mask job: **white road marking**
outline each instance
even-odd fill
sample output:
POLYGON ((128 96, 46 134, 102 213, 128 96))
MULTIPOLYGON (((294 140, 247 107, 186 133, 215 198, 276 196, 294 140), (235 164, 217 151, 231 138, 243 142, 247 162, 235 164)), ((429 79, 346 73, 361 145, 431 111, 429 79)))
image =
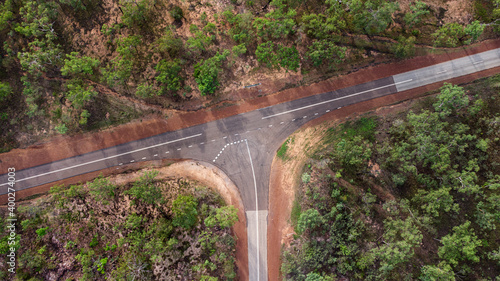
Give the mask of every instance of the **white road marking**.
POLYGON ((303 116, 303 119, 307 118, 307 116, 303 116))
POLYGON ((240 134, 235 134, 233 135, 238 136, 240 134))
POLYGON ((228 136, 224 136, 223 139, 226 139, 227 137, 228 136))
POLYGON ((271 124, 267 127, 272 127, 274 125, 271 124))
POLYGON ((200 145, 203 145, 204 143, 205 142, 201 142, 200 145))
POLYGON ((297 119, 292 119, 292 122, 296 120, 297 119))
POLYGON ((327 113, 331 111, 330 110, 326 110, 327 113))
POLYGON ((343 107, 337 107, 337 109, 341 109, 343 107))
POLYGON ((143 160, 147 158, 145 157, 142 158, 143 160))
POLYGON ((188 147, 190 148, 194 145, 190 145, 188 147))
POLYGON ((212 139, 214 140, 210 140, 213 142, 215 142, 215 139, 212 139))
POLYGON ((447 70, 442 70, 444 71, 437 72, 437 74, 441 74, 447 72, 447 70))
POLYGON ((315 116, 319 114, 317 113, 314 114, 315 116))
POLYGON ((296 111, 312 107, 323 104, 328 103, 339 100, 363 94, 369 92, 401 84, 413 81, 413 79, 408 79, 410 80, 407 80, 379 87, 363 91, 349 95, 324 101, 309 105, 290 110, 275 114, 263 117, 261 118, 264 119, 271 118, 296 111))
POLYGON ((168 151, 164 152, 167 154, 170 152, 168 151))
POLYGON ((284 124, 284 122, 280 122, 280 124, 284 124))
POLYGON ((155 154, 154 157, 157 157, 158 155, 159 154, 155 154))
MULTIPOLYGON (((247 140, 246 138, 245 141, 249 157, 253 176, 254 183, 255 199, 255 209, 257 213, 256 218, 256 230, 257 236, 256 234, 257 240, 257 253, 260 253, 259 244, 259 234, 258 205, 258 201, 257 186, 254 168, 252 159, 250 151, 247 140)), ((260 273, 260 258, 258 254, 257 257, 257 272, 260 273)), ((259 276, 258 278, 259 281, 259 276)))
MULTIPOLYGON (((27 180, 34 178, 51 174, 83 166, 90 164, 99 162, 110 159, 119 157, 125 155, 137 152, 164 145, 172 143, 177 142, 196 137, 203 135, 201 134, 202 133, 182 138, 175 140, 169 141, 162 143, 150 146, 119 154, 91 161, 60 169, 41 174, 29 177, 22 179, 16 180, 16 182, 19 182, 27 180)), ((5 184, 0 184, 0 186, 6 185, 9 183, 3 183, 5 184)), ((134 160, 130 161, 133 162, 134 160)))
POLYGON ((120 166, 124 164, 123 163, 119 163, 120 166))
POLYGON ((129 161, 132 163, 136 161, 134 160, 129 161))
POLYGON ((178 148, 177 151, 180 151, 181 149, 182 148, 178 148))
POLYGON ((225 147, 224 149, 223 147, 221 151, 224 151, 225 147))
POLYGON ((477 62, 473 62, 473 64, 479 64, 484 62, 482 61, 475 61, 477 62))

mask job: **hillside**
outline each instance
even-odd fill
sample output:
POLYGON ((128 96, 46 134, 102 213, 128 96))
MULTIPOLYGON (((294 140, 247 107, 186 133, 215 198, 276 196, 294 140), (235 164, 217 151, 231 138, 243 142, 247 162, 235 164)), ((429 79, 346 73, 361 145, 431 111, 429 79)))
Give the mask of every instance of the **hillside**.
POLYGON ((500 76, 496 76, 476 81, 464 87, 446 84, 440 89, 438 94, 421 99, 410 106, 401 106, 399 110, 372 112, 329 128, 319 127, 310 131, 302 151, 298 152, 293 134, 278 152, 278 157, 293 166, 299 155, 306 155, 305 165, 297 176, 298 183, 290 219, 294 237, 287 236, 283 246, 281 274, 285 280, 342 280, 346 278, 353 280, 497 280, 500 273, 500 242, 498 232, 500 225, 500 169, 499 86, 500 76), (288 151, 293 147, 294 154, 288 151))
MULTIPOLYGON (((119 180, 100 177, 89 183, 67 187, 54 186, 48 195, 24 203, 15 210, 18 227, 14 246, 9 244, 9 232, 1 232, 0 237, 0 279, 5 280, 236 280, 235 251, 236 240, 230 228, 238 219, 235 206, 225 206, 223 199, 215 192, 197 183, 180 178, 158 179, 156 170, 146 170, 139 177, 119 180), (8 273, 7 255, 10 247, 16 247, 16 275, 8 273)), ((3 207, 0 211, 2 229, 8 225, 9 211, 3 207)))
POLYGON ((31 144, 58 134, 72 134, 100 129, 153 115, 167 118, 172 110, 195 110, 239 98, 238 91, 247 86, 262 83, 255 95, 267 95, 282 89, 310 83, 371 64, 390 61, 411 56, 439 52, 440 48, 463 46, 482 39, 496 37, 498 10, 496 2, 487 0, 417 1, 351 0, 347 1, 243 0, 220 1, 118 0, 6 0, 0 6, 0 37, 4 43, 0 50, 0 122, 1 152, 31 144))

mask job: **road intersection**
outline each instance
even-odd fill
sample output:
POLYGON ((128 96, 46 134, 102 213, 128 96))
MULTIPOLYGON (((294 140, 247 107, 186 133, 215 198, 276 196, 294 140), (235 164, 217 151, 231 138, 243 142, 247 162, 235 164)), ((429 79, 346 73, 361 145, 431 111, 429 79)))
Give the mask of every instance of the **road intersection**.
MULTIPOLYGON (((269 183, 271 164, 277 150, 287 137, 307 122, 345 106, 465 75, 500 66, 500 48, 461 58, 334 91, 295 100, 260 109, 176 131, 169 132, 135 141, 22 170, 16 172, 16 190, 21 190, 95 171, 113 167, 119 170, 124 168, 130 163, 160 159, 191 159, 208 162, 220 168, 238 187, 245 209, 247 220, 249 271, 249 280, 267 280, 267 213, 269 201, 269 183)), ((7 193, 7 175, 3 174, 0 178, 0 195, 7 193)))

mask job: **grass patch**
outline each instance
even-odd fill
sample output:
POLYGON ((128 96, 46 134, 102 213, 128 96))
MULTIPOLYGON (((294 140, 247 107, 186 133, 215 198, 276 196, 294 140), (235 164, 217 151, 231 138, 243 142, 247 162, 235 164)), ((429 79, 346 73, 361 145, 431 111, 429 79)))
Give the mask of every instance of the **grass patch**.
POLYGON ((300 206, 299 200, 295 199, 293 203, 292 209, 291 212, 291 223, 294 228, 295 229, 297 225, 299 217, 300 217, 302 209, 301 208, 301 204, 300 206))
POLYGON ((281 146, 278 150, 277 152, 277 156, 284 161, 285 160, 287 159, 286 152, 287 154, 288 148, 288 143, 290 139, 287 139, 281 146))
POLYGON ((341 138, 347 140, 351 140, 356 136, 360 136, 367 140, 371 141, 375 141, 375 130, 377 126, 377 122, 375 117, 363 117, 353 121, 348 121, 342 124, 337 127, 329 129, 325 138, 325 143, 331 143, 341 138))

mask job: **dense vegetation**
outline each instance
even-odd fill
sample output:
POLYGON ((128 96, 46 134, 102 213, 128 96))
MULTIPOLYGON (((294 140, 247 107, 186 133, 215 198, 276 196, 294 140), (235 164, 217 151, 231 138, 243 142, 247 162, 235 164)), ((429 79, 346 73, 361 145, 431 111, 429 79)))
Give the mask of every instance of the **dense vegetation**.
POLYGON ((221 1, 95 0, 5 0, 0 6, 0 40, 5 43, 0 47, 0 120, 3 151, 22 145, 29 144, 47 135, 57 133, 64 134, 95 129, 127 121, 153 113, 164 114, 161 108, 182 107, 186 100, 198 100, 197 106, 201 106, 224 88, 255 73, 266 73, 272 77, 274 71, 301 72, 305 83, 333 75, 333 71, 365 63, 374 53, 388 58, 413 56, 417 44, 452 47, 471 43, 478 40, 485 29, 489 36, 494 36, 500 11, 498 0, 477 0, 463 8, 476 14, 471 18, 461 15, 448 15, 446 10, 430 1, 418 1, 401 4, 397 1, 379 0, 313 0, 307 1, 285 0, 231 0, 229 4, 221 1))
MULTIPOLYGON (((182 180, 156 180, 157 172, 153 170, 145 173, 134 182, 121 186, 113 185, 109 179, 100 177, 84 185, 77 185, 66 188, 55 186, 51 188, 50 195, 24 205, 18 208, 17 249, 16 275, 8 273, 5 267, 0 273, 0 279, 5 280, 154 280, 158 279, 179 280, 179 275, 188 280, 232 280, 236 278, 234 257, 235 240, 229 228, 238 220, 234 206, 225 206, 220 196, 207 188, 182 180)), ((9 248, 6 232, 2 232, 0 238, 0 261, 5 265, 5 258, 9 248)), ((1 226, 5 229, 7 216, 3 208, 1 226)))
POLYGON ((342 277, 358 280, 497 280, 500 273, 500 243, 498 232, 500 225, 500 119, 499 87, 500 75, 473 83, 465 88, 445 83, 438 95, 425 98, 406 111, 386 116, 369 115, 330 129, 326 134, 322 148, 317 150, 304 167, 301 184, 292 212, 292 221, 297 235, 283 253, 282 274, 286 280, 335 280, 342 277))

